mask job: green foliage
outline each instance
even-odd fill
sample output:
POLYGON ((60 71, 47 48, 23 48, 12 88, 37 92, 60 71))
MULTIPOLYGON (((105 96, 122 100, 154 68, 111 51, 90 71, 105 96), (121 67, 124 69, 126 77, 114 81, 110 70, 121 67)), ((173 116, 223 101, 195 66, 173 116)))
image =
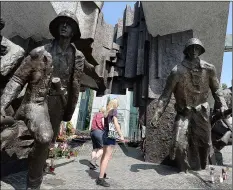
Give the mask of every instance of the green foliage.
POLYGON ((72 135, 72 130, 73 126, 71 122, 69 120, 66 125, 66 135, 68 136, 72 135))
POLYGON ((106 108, 111 99, 109 95, 107 101, 107 103, 106 108))
POLYGON ((92 109, 93 102, 94 96, 94 91, 92 89, 88 89, 90 90, 90 94, 88 104, 88 108, 85 124, 85 130, 89 128, 90 120, 92 109))
POLYGON ((55 159, 64 157, 71 156, 71 154, 75 156, 77 156, 77 150, 70 149, 62 150, 62 148, 60 147, 56 147, 58 148, 53 148, 53 149, 49 151, 49 158, 55 158, 55 159))
POLYGON ((223 90, 229 88, 226 86, 228 85, 224 83, 223 82, 222 87, 223 90))
POLYGON ((88 105, 88 114, 91 114, 93 102, 94 97, 94 93, 92 89, 90 89, 90 95, 88 105))

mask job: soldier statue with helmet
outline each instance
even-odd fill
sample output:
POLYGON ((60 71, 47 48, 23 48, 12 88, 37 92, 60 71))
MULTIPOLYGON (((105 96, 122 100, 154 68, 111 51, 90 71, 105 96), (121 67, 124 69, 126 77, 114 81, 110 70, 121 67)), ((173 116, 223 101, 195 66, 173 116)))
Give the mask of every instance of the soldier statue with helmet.
POLYGON ((174 94, 176 102, 175 107, 177 114, 175 118, 174 129, 174 134, 170 153, 170 157, 173 161, 175 158, 181 171, 187 172, 188 169, 198 170, 206 168, 209 151, 211 144, 211 126, 209 118, 210 116, 210 109, 208 101, 209 88, 210 89, 215 100, 216 108, 221 110, 223 112, 227 107, 221 92, 214 65, 210 64, 199 58, 199 56, 205 52, 202 42, 196 38, 190 38, 188 41, 183 52, 185 57, 181 64, 175 66, 168 77, 165 88, 156 105, 154 117, 152 118, 151 125, 155 127, 159 119, 165 110, 170 100, 172 93, 174 94), (191 157, 195 157, 195 165, 191 166, 190 161, 191 157), (195 156, 188 156, 189 153, 195 156))
POLYGON ((71 120, 78 99, 80 88, 80 78, 83 73, 84 63, 84 55, 74 47, 71 43, 79 39, 81 35, 77 18, 71 11, 63 11, 50 23, 49 28, 50 32, 55 39, 50 43, 34 49, 24 60, 4 89, 1 99, 1 114, 2 116, 6 115, 5 111, 20 92, 26 83, 28 83, 28 85, 24 99, 20 107, 15 115, 16 120, 20 119, 24 120, 29 130, 34 138, 34 146, 28 157, 29 157, 29 168, 27 182, 27 189, 40 189, 43 177, 43 169, 47 158, 49 145, 50 145, 51 141, 55 141, 59 130, 61 121, 67 121, 71 120), (52 83, 53 81, 58 82, 60 81, 60 91, 57 87, 56 83, 52 83))

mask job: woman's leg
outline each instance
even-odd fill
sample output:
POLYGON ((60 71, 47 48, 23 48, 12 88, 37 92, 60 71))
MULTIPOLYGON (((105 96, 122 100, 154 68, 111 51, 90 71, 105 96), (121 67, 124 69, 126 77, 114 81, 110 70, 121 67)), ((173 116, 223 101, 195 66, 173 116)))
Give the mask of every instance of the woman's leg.
POLYGON ((103 160, 105 156, 106 150, 106 146, 103 147, 103 152, 100 162, 100 167, 101 167, 103 160))
POLYGON ((105 175, 108 164, 110 158, 112 153, 113 149, 112 145, 108 145, 110 146, 104 146, 103 150, 104 154, 104 156, 102 156, 101 160, 100 171, 99 178, 104 178, 104 173, 105 175))
POLYGON ((91 155, 91 162, 90 160, 91 167, 89 168, 93 169, 96 169, 95 165, 96 163, 96 156, 98 149, 97 144, 96 137, 95 133, 96 135, 96 131, 94 130, 92 131, 91 131, 90 135, 91 137, 93 148, 91 155))
POLYGON ((103 152, 103 148, 99 149, 95 149, 92 151, 91 162, 92 165, 96 166, 96 161, 102 156, 103 152))
POLYGON ((97 158, 96 157, 96 156, 98 149, 93 149, 91 155, 91 159, 97 158))
POLYGON ((103 131, 99 130, 95 130, 91 132, 91 136, 93 144, 93 149, 94 149, 92 153, 92 163, 95 164, 96 164, 97 159, 102 156, 103 152, 102 148, 103 146, 103 131))
POLYGON ((99 149, 98 150, 96 153, 96 160, 98 160, 103 154, 103 148, 99 149))
POLYGON ((96 156, 97 158, 97 153, 98 149, 93 149, 91 155, 91 163, 94 164, 95 164, 97 159, 96 156))

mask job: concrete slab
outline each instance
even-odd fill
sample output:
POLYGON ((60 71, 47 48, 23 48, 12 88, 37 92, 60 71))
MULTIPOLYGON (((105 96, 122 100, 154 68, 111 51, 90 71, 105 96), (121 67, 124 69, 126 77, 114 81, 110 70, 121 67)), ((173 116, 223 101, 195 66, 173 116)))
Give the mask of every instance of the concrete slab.
POLYGON ((187 30, 193 30, 194 36, 198 38, 203 42, 206 49, 206 53, 201 57, 206 61, 210 63, 215 65, 219 79, 221 75, 222 64, 224 49, 229 7, 229 2, 216 2, 211 1, 207 2, 173 2, 146 2, 142 2, 146 22, 149 33, 153 35, 153 36, 162 35, 179 32, 187 30))

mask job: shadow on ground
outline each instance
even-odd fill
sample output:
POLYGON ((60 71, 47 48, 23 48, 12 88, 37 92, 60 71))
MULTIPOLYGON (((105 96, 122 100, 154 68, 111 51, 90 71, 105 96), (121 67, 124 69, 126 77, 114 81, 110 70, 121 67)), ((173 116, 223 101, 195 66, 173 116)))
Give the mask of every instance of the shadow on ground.
POLYGON ((97 179, 99 176, 99 172, 98 172, 95 170, 87 169, 89 170, 85 170, 89 175, 91 179, 97 179))
POLYGON ((189 173, 192 174, 203 182, 207 187, 211 188, 212 186, 212 184, 210 180, 204 180, 197 172, 193 171, 190 170, 189 173))
POLYGON ((79 163, 83 165, 85 165, 89 167, 90 165, 90 164, 89 160, 85 159, 81 159, 80 161, 79 159, 79 163))
POLYGON ((55 164, 55 168, 56 168, 66 165, 75 161, 76 160, 70 160, 70 161, 59 164, 55 164))
MULTIPOLYGON (((90 169, 86 169, 88 170, 85 170, 89 175, 91 179, 97 179, 99 175, 99 172, 95 171, 97 170, 90 169)), ((81 159, 83 160, 79 160, 79 163, 85 165, 89 168, 90 166, 89 160, 85 159, 81 159)))
POLYGON ((5 177, 0 180, 7 184, 11 185, 15 190, 19 190, 26 189, 27 172, 27 171, 22 171, 24 172, 21 172, 5 177))
MULTIPOLYGON (((75 161, 76 160, 70 160, 70 161, 59 164, 56 164, 56 160, 55 162, 55 166, 54 164, 55 169, 62 166, 69 164, 75 161)), ((50 175, 56 175, 56 171, 54 172, 47 171, 49 172, 44 172, 44 176, 49 174, 50 175)))
POLYGON ((163 165, 147 164, 134 164, 132 165, 131 166, 130 171, 135 172, 140 172, 140 170, 151 170, 151 169, 156 171, 159 174, 164 176, 169 175, 175 174, 179 173, 179 170, 176 168, 168 166, 163 165))
POLYGON ((144 161, 144 157, 142 152, 139 148, 131 147, 128 146, 123 143, 118 143, 119 146, 125 155, 125 156, 129 157, 142 161, 144 161))

